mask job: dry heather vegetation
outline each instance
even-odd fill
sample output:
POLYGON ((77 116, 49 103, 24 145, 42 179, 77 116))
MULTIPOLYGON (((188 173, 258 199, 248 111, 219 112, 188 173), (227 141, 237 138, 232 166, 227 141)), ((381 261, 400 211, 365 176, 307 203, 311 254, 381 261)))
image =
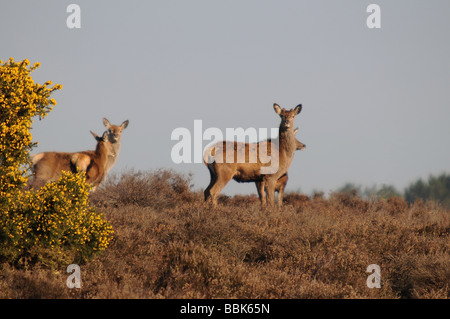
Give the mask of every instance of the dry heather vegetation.
POLYGON ((0 297, 5 298, 448 298, 450 282, 449 233, 450 228, 449 211, 431 203, 416 202, 412 205, 397 197, 386 200, 364 200, 348 194, 331 194, 329 199, 318 196, 309 197, 296 193, 286 194, 284 208, 261 209, 257 196, 220 197, 217 209, 204 205, 202 191, 192 191, 189 178, 170 171, 161 170, 154 172, 129 172, 113 176, 90 199, 93 205, 104 214, 114 228, 114 238, 110 246, 101 254, 81 266, 82 289, 67 289, 66 284, 67 274, 64 268, 57 270, 46 269, 43 265, 36 265, 27 269, 17 269, 5 264, 0 265, 0 297), (381 289, 369 289, 366 284, 368 274, 366 270, 371 263, 381 267, 381 289))

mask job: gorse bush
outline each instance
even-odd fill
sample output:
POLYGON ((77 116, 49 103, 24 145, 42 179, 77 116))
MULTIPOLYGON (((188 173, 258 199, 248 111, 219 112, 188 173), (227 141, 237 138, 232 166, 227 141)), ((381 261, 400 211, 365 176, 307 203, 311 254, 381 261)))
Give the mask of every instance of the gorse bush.
POLYGON ((26 168, 23 164, 28 161, 29 152, 35 144, 32 141, 32 136, 30 132, 33 117, 38 115, 40 118, 44 118, 52 109, 52 105, 56 105, 55 100, 50 98, 51 94, 56 90, 62 89, 62 85, 57 85, 49 87, 53 83, 49 81, 41 85, 35 83, 30 75, 41 64, 37 63, 28 68, 29 64, 28 60, 16 63, 11 57, 8 62, 4 63, 0 60, 0 103, 1 107, 0 120, 0 205, 4 204, 8 205, 8 199, 14 191, 21 189, 27 181, 27 175, 26 168))
POLYGON ((48 184, 36 191, 26 191, 20 200, 11 205, 10 210, 4 213, 2 220, 3 236, 7 235, 8 249, 3 250, 8 253, 10 260, 18 260, 22 263, 39 262, 53 267, 60 263, 81 262, 85 260, 95 252, 105 249, 112 237, 112 228, 107 221, 88 204, 88 198, 90 186, 85 183, 84 172, 75 174, 63 172, 62 177, 57 181, 48 184))
POLYGON ((48 184, 37 190, 24 190, 29 176, 29 153, 36 144, 32 142, 30 130, 33 117, 37 116, 41 119, 45 117, 56 103, 50 96, 56 90, 61 89, 61 85, 49 86, 53 84, 49 81, 41 85, 35 83, 29 74, 39 66, 39 62, 28 68, 30 61, 15 62, 12 58, 6 63, 0 62, 0 103, 1 107, 0 122, 0 262, 6 261, 16 265, 24 266, 37 262, 54 268, 62 263, 79 262, 106 248, 112 237, 112 226, 89 205, 88 198, 90 186, 86 184, 84 173, 73 174, 64 172, 59 180, 48 184))

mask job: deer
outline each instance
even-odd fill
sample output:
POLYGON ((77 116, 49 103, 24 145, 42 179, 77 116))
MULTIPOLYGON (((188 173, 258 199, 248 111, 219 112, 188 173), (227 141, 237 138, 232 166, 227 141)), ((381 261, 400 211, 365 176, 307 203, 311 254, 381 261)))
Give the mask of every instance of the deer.
POLYGON ((126 120, 120 125, 113 125, 105 118, 103 118, 103 123, 107 130, 108 139, 112 146, 112 153, 108 156, 108 160, 105 169, 106 173, 105 173, 104 178, 105 180, 109 171, 110 171, 117 161, 121 146, 121 139, 123 130, 127 128, 130 121, 126 120))
POLYGON ((95 151, 85 151, 72 153, 66 152, 46 152, 35 154, 31 156, 32 169, 34 177, 32 184, 36 187, 39 187, 46 183, 56 180, 61 176, 62 171, 66 171, 74 173, 82 171, 86 172, 86 182, 93 186, 92 191, 95 191, 105 178, 107 164, 110 157, 113 152, 113 148, 112 144, 109 140, 109 136, 106 130, 100 138, 95 132, 90 131, 97 142, 95 151))
MULTIPOLYGON (((281 120, 278 132, 278 140, 274 141, 268 140, 256 143, 231 142, 223 141, 216 144, 206 149, 204 155, 203 159, 210 173, 210 183, 204 192, 205 202, 212 202, 213 206, 217 206, 217 198, 219 193, 232 178, 238 182, 255 182, 262 206, 266 206, 267 200, 272 207, 274 205, 275 191, 276 185, 279 179, 285 175, 292 162, 297 145, 293 126, 295 117, 301 112, 302 108, 301 104, 290 110, 283 109, 275 102, 273 106, 275 113, 279 115, 281 120), (249 155, 257 153, 256 161, 251 159, 249 155), (266 150, 266 155, 260 155, 260 149, 266 150), (238 161, 237 158, 244 159, 243 161, 238 161), (272 152, 273 147, 278 151, 272 152), (276 167, 275 171, 271 168, 276 167)), ((278 205, 281 206, 282 202, 278 200, 278 205)))
MULTIPOLYGON (((275 192, 278 192, 278 205, 282 207, 284 191, 286 187, 288 179, 288 172, 285 173, 287 174, 285 174, 278 179, 275 188, 275 192)), ((304 144, 298 140, 296 138, 296 150, 302 150, 306 148, 306 144, 304 144)), ((261 196, 259 192, 260 186, 261 181, 255 181, 255 182, 260 199, 261 201, 261 196)), ((294 129, 294 134, 297 134, 298 130, 298 128, 294 129)))

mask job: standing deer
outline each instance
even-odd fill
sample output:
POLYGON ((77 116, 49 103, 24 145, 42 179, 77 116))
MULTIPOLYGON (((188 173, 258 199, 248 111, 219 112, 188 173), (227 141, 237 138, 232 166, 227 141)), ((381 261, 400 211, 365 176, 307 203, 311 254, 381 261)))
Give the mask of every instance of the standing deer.
POLYGON ((109 158, 113 152, 113 147, 108 137, 106 130, 101 137, 91 131, 91 133, 97 141, 97 143, 95 151, 85 151, 73 153, 63 152, 45 152, 36 154, 31 156, 32 168, 34 175, 34 179, 32 183, 36 188, 48 182, 56 180, 60 177, 62 171, 66 171, 75 173, 79 171, 86 171, 86 182, 93 185, 93 192, 105 178, 107 172, 106 169, 109 158))
MULTIPOLYGON (((278 179, 276 184, 275 191, 276 192, 278 192, 278 205, 281 206, 283 202, 283 199, 284 191, 286 187, 288 179, 288 172, 285 173, 287 174, 285 174, 278 179)), ((306 148, 306 145, 296 139, 296 150, 302 150, 306 148)), ((255 181, 255 182, 260 199, 261 201, 261 196, 259 192, 260 186, 261 181, 255 181)), ((294 130, 294 134, 298 133, 298 128, 294 130)))
POLYGON ((106 174, 110 171, 116 162, 120 151, 121 143, 121 139, 122 131, 128 126, 129 122, 128 120, 124 121, 121 125, 113 125, 105 118, 103 118, 103 123, 107 130, 108 135, 108 139, 112 146, 113 152, 109 155, 107 164, 105 169, 106 173, 104 176, 104 180, 106 178, 106 174))
MULTIPOLYGON (((211 200, 214 206, 217 205, 217 198, 219 193, 231 179, 241 182, 257 182, 258 193, 263 207, 266 203, 266 188, 267 190, 267 199, 270 205, 274 205, 275 191, 277 181, 286 174, 289 167, 292 161, 297 144, 293 127, 294 119, 301 111, 302 107, 301 104, 290 110, 281 109, 279 105, 275 103, 273 106, 275 111, 281 118, 278 141, 269 140, 257 143, 252 143, 230 142, 223 141, 216 144, 206 150, 204 156, 204 161, 209 170, 211 179, 210 183, 204 192, 205 197, 205 201, 211 200), (267 155, 270 155, 270 165, 265 158, 261 158, 259 150, 261 148, 267 150, 267 155), (255 162, 249 159, 251 152, 255 152, 256 149, 258 155, 255 162), (274 162, 277 169, 275 172, 265 173, 268 166, 273 167, 274 162), (273 149, 271 144, 275 144, 277 151, 273 153, 269 150, 273 149), (245 159, 243 162, 237 161, 238 158, 245 159), (232 146, 227 147, 227 144, 232 144, 232 146)), ((281 205, 280 200, 277 204, 281 205)))

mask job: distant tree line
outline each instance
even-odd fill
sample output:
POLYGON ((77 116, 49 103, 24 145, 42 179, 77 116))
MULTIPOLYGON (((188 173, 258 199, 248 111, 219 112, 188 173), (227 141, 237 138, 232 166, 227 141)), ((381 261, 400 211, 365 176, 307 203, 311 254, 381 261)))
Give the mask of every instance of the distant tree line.
POLYGON ((445 173, 435 177, 431 175, 428 179, 428 182, 424 182, 420 179, 405 189, 404 195, 405 199, 409 202, 413 202, 417 199, 430 200, 436 201, 446 207, 450 207, 450 174, 445 174, 445 173))
POLYGON ((431 175, 426 182, 420 179, 412 183, 402 192, 398 190, 392 185, 382 185, 380 188, 376 186, 368 187, 363 188, 361 185, 356 185, 352 183, 347 183, 338 189, 339 192, 354 194, 354 193, 363 198, 382 198, 387 199, 395 196, 400 197, 404 197, 405 200, 412 203, 419 199, 424 201, 431 200, 436 202, 450 209, 450 174, 443 173, 442 175, 436 176, 431 175))

